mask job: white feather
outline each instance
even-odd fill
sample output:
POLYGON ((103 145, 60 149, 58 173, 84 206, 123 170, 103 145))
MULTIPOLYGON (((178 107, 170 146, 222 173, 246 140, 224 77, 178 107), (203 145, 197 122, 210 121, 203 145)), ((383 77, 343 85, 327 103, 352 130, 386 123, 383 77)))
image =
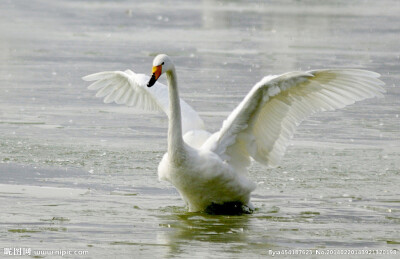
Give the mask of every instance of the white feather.
POLYGON ((162 67, 162 73, 169 73, 167 78, 172 93, 168 93, 168 87, 157 82, 151 89, 146 87, 149 77, 128 70, 124 72, 118 71, 97 73, 82 78, 88 81, 95 81, 88 89, 97 90, 96 96, 103 97, 105 102, 114 102, 147 110, 163 110, 169 117, 168 152, 163 158, 158 167, 159 178, 170 182, 177 188, 183 199, 187 202, 190 211, 202 211, 212 204, 221 204, 227 202, 236 202, 251 207, 250 194, 255 188, 255 184, 243 174, 253 159, 265 165, 272 166, 278 165, 284 154, 287 146, 298 125, 311 114, 321 111, 334 110, 364 99, 382 95, 384 91, 378 74, 370 71, 337 69, 333 70, 316 70, 305 72, 291 72, 280 75, 267 76, 257 83, 222 124, 222 128, 212 135, 203 130, 203 122, 195 111, 185 102, 178 97, 174 65, 167 55, 158 55, 153 62, 153 66, 162 67), (182 135, 179 121, 182 116, 182 135), (181 116, 179 116, 179 108, 181 108, 181 116), (172 108, 170 112, 169 101, 172 108))
POLYGON ((385 84, 378 79, 379 74, 370 71, 347 69, 337 69, 333 70, 316 70, 305 72, 292 72, 277 76, 268 76, 255 85, 251 91, 225 121, 219 133, 219 137, 212 142, 208 142, 207 147, 229 163, 234 164, 239 160, 246 160, 243 156, 250 156, 260 163, 273 167, 278 165, 284 154, 289 141, 300 122, 315 112, 342 108, 355 102, 376 96, 380 98, 385 91, 381 86, 385 84), (241 144, 250 136, 254 136, 254 141, 245 145, 241 144))
MULTIPOLYGON (((94 90, 98 91, 96 97, 104 98, 104 102, 107 103, 115 102, 118 104, 125 104, 140 109, 150 111, 162 111, 169 116, 169 107, 168 90, 167 86, 157 82, 154 87, 150 88, 146 86, 150 78, 143 74, 137 74, 129 70, 123 71, 106 71, 93 74, 81 78, 86 81, 96 81, 87 87, 90 90, 94 90)), ((204 124, 201 118, 194 110, 194 109, 181 99, 182 129, 184 133, 194 130, 200 130, 204 129, 204 124)))

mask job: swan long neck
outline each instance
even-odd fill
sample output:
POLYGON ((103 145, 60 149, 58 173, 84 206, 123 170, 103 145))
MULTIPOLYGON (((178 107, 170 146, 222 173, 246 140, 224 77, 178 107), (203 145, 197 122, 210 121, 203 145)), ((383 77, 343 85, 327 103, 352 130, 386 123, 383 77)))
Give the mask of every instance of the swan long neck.
POLYGON ((168 154, 169 158, 173 163, 178 164, 182 163, 185 157, 184 146, 182 135, 181 109, 180 105, 180 101, 177 84, 177 79, 175 69, 174 67, 172 70, 166 72, 168 82, 169 92, 169 116, 168 139, 168 154))

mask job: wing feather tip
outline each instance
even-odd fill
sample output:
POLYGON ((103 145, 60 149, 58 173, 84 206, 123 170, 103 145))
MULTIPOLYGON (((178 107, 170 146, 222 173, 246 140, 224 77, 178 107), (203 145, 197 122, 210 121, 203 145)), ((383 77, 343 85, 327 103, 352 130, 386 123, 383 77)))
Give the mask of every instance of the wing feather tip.
POLYGON ((100 72, 87 75, 82 77, 81 79, 85 81, 95 81, 103 79, 108 78, 122 71, 102 71, 104 72, 100 72))
POLYGON ((94 74, 89 74, 91 75, 87 75, 80 78, 84 81, 93 81, 95 80, 91 79, 91 76, 94 74))

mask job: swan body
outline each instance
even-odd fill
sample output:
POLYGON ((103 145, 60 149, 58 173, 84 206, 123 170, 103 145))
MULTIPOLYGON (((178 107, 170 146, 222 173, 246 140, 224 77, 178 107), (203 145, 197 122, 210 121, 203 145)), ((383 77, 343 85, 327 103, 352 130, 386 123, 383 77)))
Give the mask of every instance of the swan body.
POLYGON ((256 187, 254 183, 243 175, 239 173, 231 166, 220 159, 220 157, 213 152, 206 149, 194 149, 189 146, 185 146, 184 154, 186 158, 179 164, 170 159, 169 153, 165 154, 158 168, 159 179, 171 182, 178 190, 182 198, 188 205, 190 211, 202 211, 212 204, 222 204, 226 202, 238 202, 252 209, 250 202, 250 194, 256 187))
POLYGON ((147 110, 156 110, 165 112, 169 118, 168 135, 168 151, 163 157, 158 168, 159 179, 171 182, 177 189, 191 212, 206 211, 211 207, 229 204, 236 208, 251 210, 250 194, 257 186, 246 177, 247 169, 252 159, 271 167, 277 166, 284 154, 289 141, 298 125, 311 114, 321 111, 334 110, 364 99, 375 97, 382 97, 385 91, 377 73, 365 70, 347 69, 328 69, 303 72, 291 72, 280 75, 267 76, 255 85, 243 100, 224 121, 220 130, 213 134, 206 131, 202 119, 187 103, 179 98, 175 68, 173 62, 167 55, 162 54, 154 57, 152 77, 130 71, 109 71, 92 74, 82 78, 87 81, 96 81, 87 88, 98 91, 96 97, 103 97, 105 103, 114 102, 147 110), (163 74, 167 74, 168 86, 158 83, 157 79, 163 74))

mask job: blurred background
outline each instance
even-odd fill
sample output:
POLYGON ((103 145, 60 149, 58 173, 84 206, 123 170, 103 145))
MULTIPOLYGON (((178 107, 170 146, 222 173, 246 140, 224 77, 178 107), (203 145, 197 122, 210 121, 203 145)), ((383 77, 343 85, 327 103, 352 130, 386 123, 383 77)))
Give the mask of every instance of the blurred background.
POLYGON ((40 249, 87 249, 93 258, 116 255, 163 256, 234 257, 267 255, 269 249, 365 248, 394 249, 400 242, 396 229, 400 220, 399 182, 400 154, 400 91, 398 87, 400 76, 400 2, 395 0, 318 1, 314 0, 269 1, 221 0, 186 1, 180 0, 156 1, 92 1, 70 0, 49 1, 41 0, 23 1, 1 0, 0 8, 0 201, 3 208, 0 214, 0 247, 19 246, 40 249), (113 104, 103 104, 80 78, 93 72, 130 69, 138 73, 150 74, 153 57, 160 53, 170 54, 176 64, 181 96, 200 113, 210 131, 217 131, 223 120, 263 76, 291 71, 325 68, 356 68, 372 70, 381 74, 387 91, 385 98, 368 100, 338 111, 318 114, 305 121, 299 128, 281 166, 275 169, 267 169, 257 165, 251 167, 250 177, 259 185, 252 199, 258 210, 254 215, 239 217, 217 217, 187 213, 182 201, 172 185, 157 180, 157 165, 166 150, 167 120, 163 114, 152 114, 113 104))

